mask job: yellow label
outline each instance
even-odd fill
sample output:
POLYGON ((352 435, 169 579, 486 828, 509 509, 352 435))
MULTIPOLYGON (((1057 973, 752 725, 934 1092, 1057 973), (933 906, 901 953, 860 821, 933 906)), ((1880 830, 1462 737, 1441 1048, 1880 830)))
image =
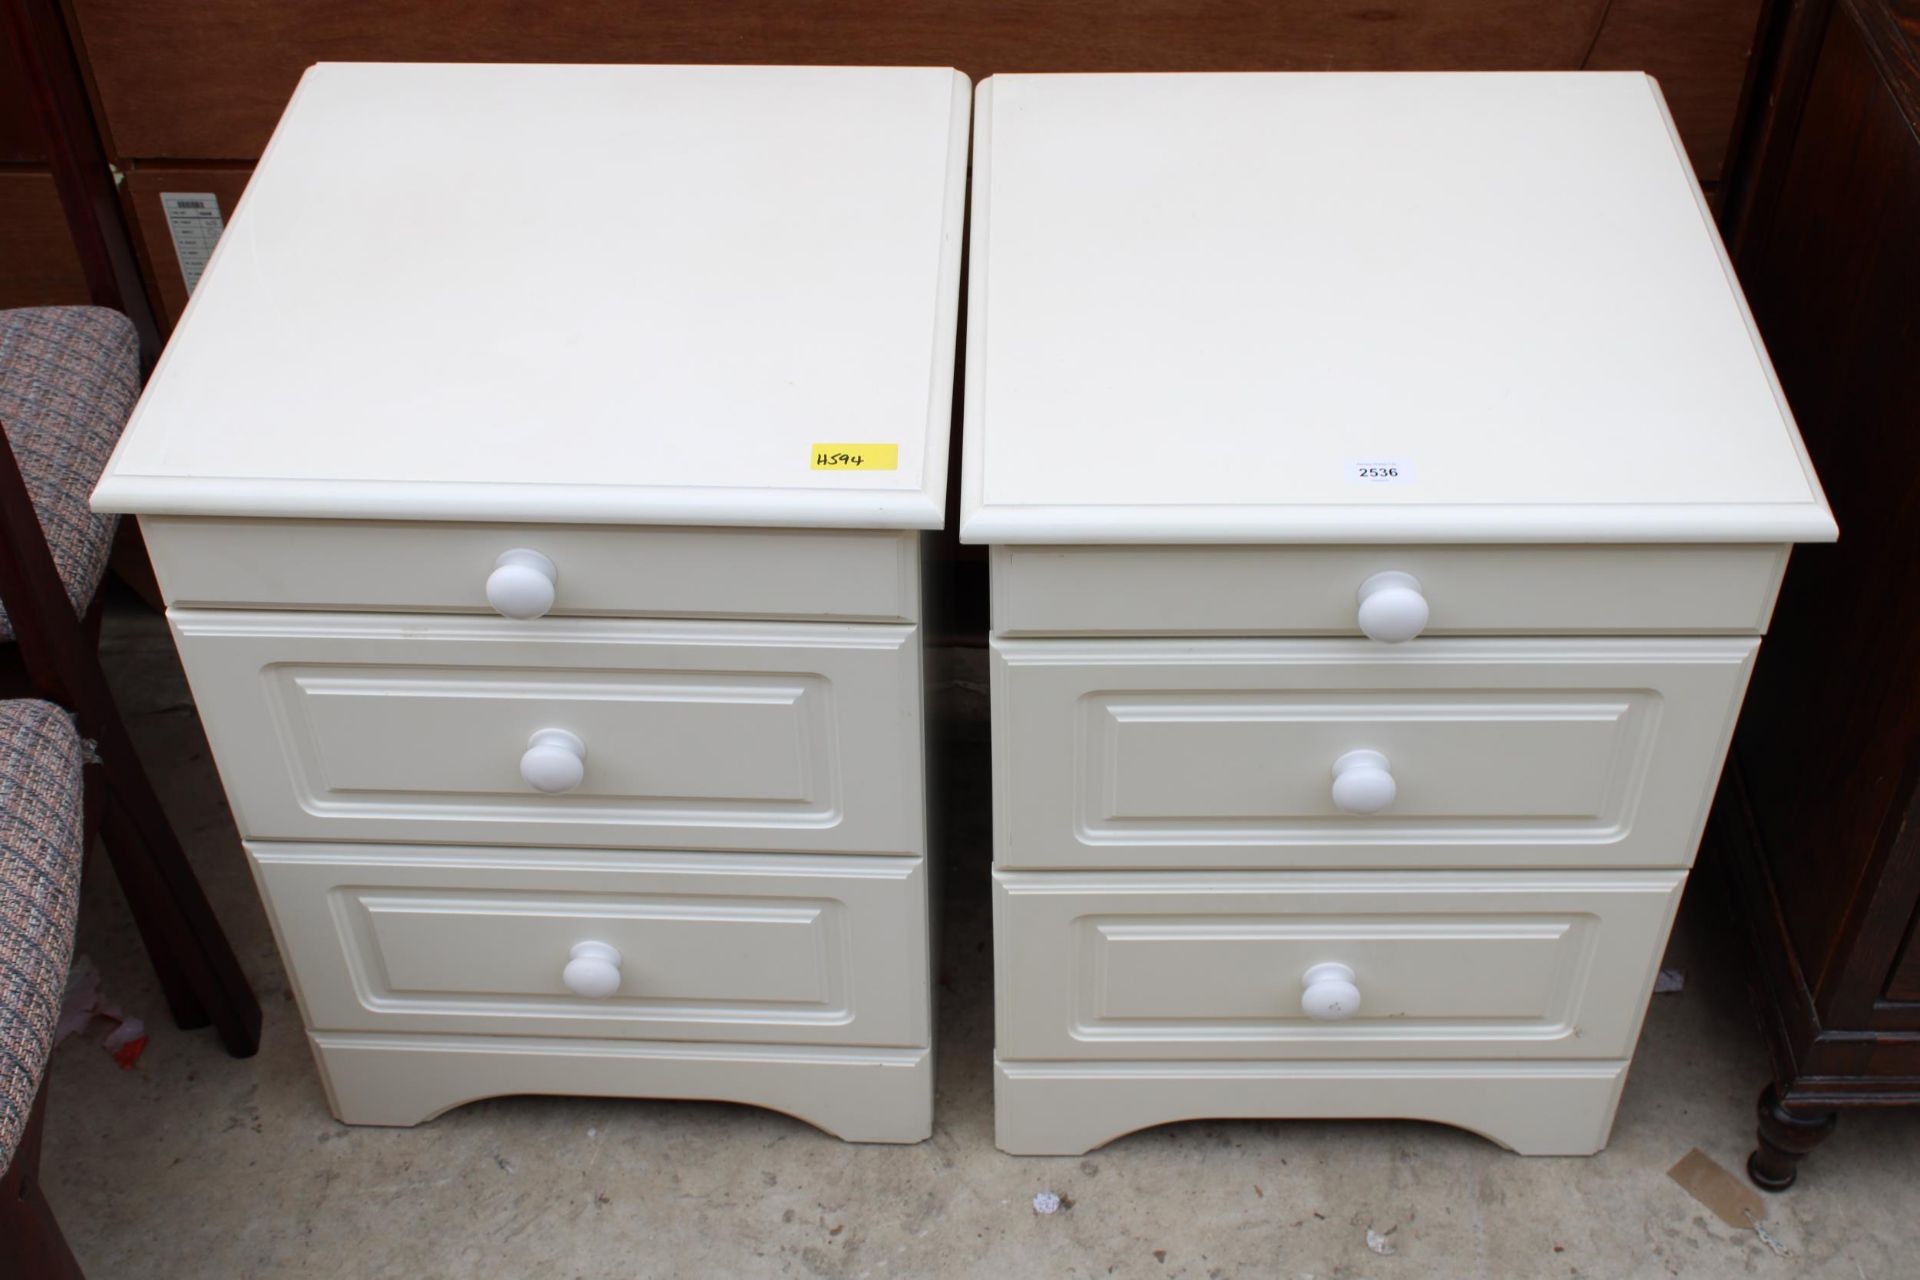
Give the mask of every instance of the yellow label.
POLYGON ((811 468, 815 470, 856 471, 891 471, 898 469, 898 446, 894 444, 862 443, 817 443, 812 446, 811 468))

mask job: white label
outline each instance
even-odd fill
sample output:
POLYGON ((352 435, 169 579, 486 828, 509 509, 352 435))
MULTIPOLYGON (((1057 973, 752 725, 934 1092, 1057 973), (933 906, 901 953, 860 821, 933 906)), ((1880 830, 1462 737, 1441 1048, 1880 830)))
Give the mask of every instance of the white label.
POLYGON ((1353 483, 1371 485, 1405 483, 1412 481, 1411 466, 1405 460, 1383 459, 1364 459, 1351 461, 1347 465, 1348 479, 1353 483))
POLYGON ((180 268, 189 294, 195 289, 225 226, 216 196, 210 193, 163 193, 160 198, 180 268))

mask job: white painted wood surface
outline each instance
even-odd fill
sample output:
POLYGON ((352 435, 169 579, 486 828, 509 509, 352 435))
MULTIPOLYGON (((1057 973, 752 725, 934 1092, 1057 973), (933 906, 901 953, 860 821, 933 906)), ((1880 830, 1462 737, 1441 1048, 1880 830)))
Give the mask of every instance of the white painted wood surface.
POLYGON ((414 846, 249 843, 248 850, 278 936, 290 959, 309 1026, 322 1030, 918 1046, 929 1040, 924 865, 921 859, 414 846), (619 955, 619 986, 605 997, 572 995, 561 978, 573 946, 601 942, 619 955))
POLYGON ((1150 1124, 1214 1116, 1408 1117, 1461 1125, 1525 1154, 1589 1154, 1604 1147, 1657 965, 1792 541, 1831 540, 1836 529, 1655 84, 1639 74, 1379 74, 996 76, 977 93, 961 537, 992 546, 998 1144, 1014 1154, 1072 1155, 1150 1124))
POLYGON ((968 81, 949 69, 903 68, 321 64, 303 77, 109 465, 96 497, 102 510, 201 515, 934 528, 943 520, 968 132, 968 81), (816 444, 890 444, 899 450, 894 470, 813 470, 816 444))
POLYGON ((412 1125, 472 1099, 516 1092, 709 1098, 783 1109, 852 1141, 916 1142, 932 1132, 930 937, 918 533, 944 519, 970 102, 966 78, 946 69, 320 64, 304 76, 94 495, 100 509, 141 513, 194 695, 303 1008, 333 1113, 347 1123, 412 1125), (816 467, 822 452, 859 455, 862 469, 816 467))
POLYGON ((475 617, 183 610, 170 615, 175 636, 241 831, 247 838, 921 853, 925 842, 916 707, 920 692, 919 634, 905 626, 569 619, 542 619, 539 625, 475 617), (585 779, 567 794, 545 795, 527 785, 519 765, 534 733, 551 728, 571 732, 585 744, 585 779))
POLYGON ((1001 867, 1685 867, 1691 864, 1759 641, 1729 638, 1418 640, 1399 648, 1362 640, 993 640, 995 858, 1001 867), (1397 790, 1382 812, 1360 816, 1340 812, 1332 797, 1333 763, 1356 749, 1382 753, 1397 790))
POLYGON ((518 1094, 682 1098, 746 1103, 786 1113, 848 1141, 902 1144, 922 1142, 932 1134, 933 1070, 931 1050, 787 1045, 732 1045, 722 1043, 316 1032, 308 1034, 332 1110, 345 1124, 411 1127, 478 1098, 518 1094))
POLYGON ((1007 1060, 1624 1058, 1633 1050, 1684 872, 1146 873, 1059 874, 996 872, 996 964, 1018 978, 997 991, 996 1048, 1007 1060), (1358 992, 1358 1011, 1340 1021, 1318 1021, 1303 1011, 1303 976, 1324 962, 1345 965, 1358 992))
POLYGON ((1656 86, 1639 73, 1000 75, 977 92, 961 537, 969 542, 1830 541, 1836 530, 1656 86), (1356 479, 1360 466, 1393 473, 1383 480, 1356 479))
POLYGON ((1585 1156, 1604 1149, 1628 1070, 1628 1062, 1393 1061, 1025 1062, 995 1059, 996 1146, 1012 1155, 1077 1156, 1135 1130, 1170 1122, 1218 1117, 1346 1119, 1376 1115, 1427 1120, 1471 1130, 1523 1156, 1585 1156))
POLYGON ((911 533, 808 529, 703 528, 305 520, 250 520, 148 517, 139 521, 168 605, 175 608, 240 608, 493 614, 484 588, 500 554, 523 547, 547 556, 559 572, 550 615, 807 619, 847 622, 916 622, 920 615, 917 536, 911 533))
POLYGON ((1788 556, 1784 546, 1694 545, 1635 547, 1613 545, 1155 546, 1012 544, 991 548, 992 629, 1000 636, 1081 635, 1357 635, 1357 588, 1377 572, 1412 574, 1431 608, 1422 635, 1758 634, 1765 630, 1788 556))

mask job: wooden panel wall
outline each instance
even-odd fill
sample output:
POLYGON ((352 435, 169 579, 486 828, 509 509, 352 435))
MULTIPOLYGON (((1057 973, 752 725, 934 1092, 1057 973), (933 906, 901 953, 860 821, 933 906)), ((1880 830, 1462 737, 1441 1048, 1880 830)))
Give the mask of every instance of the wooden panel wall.
POLYGON ((1718 175, 1761 0, 1345 0, 816 0, 557 0, 534 7, 517 0, 472 0, 454 10, 373 0, 70 0, 117 155, 147 159, 255 159, 302 69, 317 60, 889 63, 953 65, 977 79, 998 71, 1631 68, 1660 75, 1704 178, 1718 175))
MULTIPOLYGON (((1717 180, 1733 124, 1762 0, 1284 0, 648 0, 471 1, 454 9, 373 0, 66 0, 113 156, 131 176, 154 164, 218 173, 255 162, 302 69, 319 60, 565 61, 952 65, 977 79, 1002 71, 1445 69, 1643 69, 1659 77, 1702 181, 1717 180)), ((139 175, 126 193, 164 324, 176 316, 184 294, 153 184, 139 175)))
POLYGON ((0 257, 0 309, 61 304, 84 304, 90 300, 87 282, 73 244, 53 178, 44 168, 0 166, 0 257))
POLYGON ((87 302, 89 295, 86 278, 71 240, 55 184, 45 162, 40 122, 26 93, 15 50, 9 41, 0 37, 0 308, 87 302))
POLYGON ((17 52, 9 38, 0 37, 0 164, 31 164, 43 162, 45 155, 40 126, 29 98, 17 52))
POLYGON ((1614 0, 1583 64, 1589 70, 1643 70, 1658 78, 1701 181, 1711 184, 1719 179, 1734 128, 1743 84, 1761 10, 1762 0, 1614 0))

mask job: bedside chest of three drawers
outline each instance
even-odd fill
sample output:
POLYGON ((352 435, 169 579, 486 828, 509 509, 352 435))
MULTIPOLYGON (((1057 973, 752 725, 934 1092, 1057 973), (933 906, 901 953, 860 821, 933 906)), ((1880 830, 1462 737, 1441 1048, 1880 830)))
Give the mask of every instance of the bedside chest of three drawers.
POLYGON ((409 1125, 490 1094, 555 1093, 731 1099, 787 1111, 845 1138, 910 1143, 931 1133, 928 839, 922 737, 920 533, 942 523, 970 104, 966 80, 944 70, 319 65, 303 80, 97 492, 99 507, 140 514, 196 701, 295 989, 335 1115, 351 1123, 409 1125))
POLYGON ((1456 1124, 1527 1154, 1586 1154, 1603 1148, 1748 675, 1793 541, 1830 540, 1836 531, 1654 83, 1641 75, 1386 75, 995 76, 977 91, 961 538, 991 545, 997 1141, 1015 1154, 1076 1154, 1146 1125, 1198 1117, 1413 1117, 1456 1124))

